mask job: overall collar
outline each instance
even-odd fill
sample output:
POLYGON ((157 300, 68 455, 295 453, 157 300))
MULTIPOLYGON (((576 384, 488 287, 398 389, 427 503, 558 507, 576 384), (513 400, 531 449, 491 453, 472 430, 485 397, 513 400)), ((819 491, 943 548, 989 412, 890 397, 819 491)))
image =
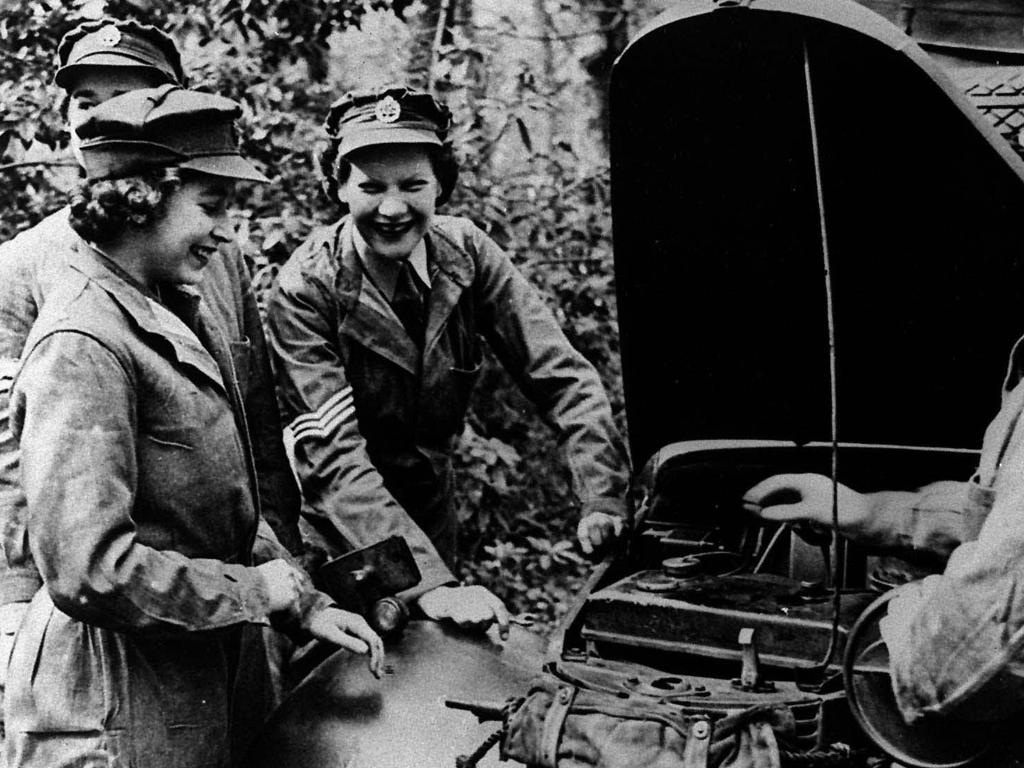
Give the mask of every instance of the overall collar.
POLYGON ((73 248, 69 259, 71 266, 88 277, 111 297, 143 334, 159 338, 168 344, 179 363, 200 373, 227 393, 227 389, 218 362, 200 340, 208 321, 202 310, 198 293, 189 286, 164 286, 159 297, 136 280, 115 262, 94 246, 81 239, 73 248))
POLYGON ((423 242, 430 288, 425 342, 422 353, 395 314, 381 289, 370 280, 355 243, 353 222, 349 216, 341 223, 335 243, 337 273, 335 289, 345 315, 339 331, 414 375, 420 375, 422 360, 429 357, 445 324, 464 290, 473 284, 474 269, 471 257, 441 233, 436 223, 431 225, 423 242))
MULTIPOLYGON (((393 259, 385 259, 372 252, 356 226, 352 225, 351 230, 353 245, 367 273, 389 302, 393 300, 401 266, 400 262, 393 259)), ((428 268, 427 250, 425 240, 421 239, 408 257, 409 262, 418 279, 429 289, 431 284, 428 268)))

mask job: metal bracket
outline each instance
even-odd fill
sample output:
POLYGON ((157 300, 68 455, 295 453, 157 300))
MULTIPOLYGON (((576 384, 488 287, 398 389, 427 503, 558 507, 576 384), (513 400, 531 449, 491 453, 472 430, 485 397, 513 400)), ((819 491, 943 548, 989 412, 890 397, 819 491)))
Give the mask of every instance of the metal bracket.
POLYGON ((737 639, 741 649, 741 672, 740 677, 732 680, 732 687, 748 692, 770 692, 776 690, 773 682, 763 679, 760 672, 758 654, 755 639, 755 630, 751 628, 742 628, 737 639))
POLYGON ((707 768, 712 726, 707 718, 700 717, 693 720, 688 733, 683 755, 682 768, 707 768))

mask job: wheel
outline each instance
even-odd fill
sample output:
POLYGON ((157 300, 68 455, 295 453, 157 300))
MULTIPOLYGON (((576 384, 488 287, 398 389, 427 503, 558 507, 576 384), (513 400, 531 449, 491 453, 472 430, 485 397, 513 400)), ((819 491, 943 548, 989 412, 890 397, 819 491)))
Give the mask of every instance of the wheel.
POLYGON ((886 615, 889 601, 899 593, 900 587, 884 593, 867 607, 852 627, 847 641, 843 670, 846 695, 853 715, 868 738, 889 757, 909 768, 956 768, 972 764, 984 754, 991 744, 994 725, 942 717, 926 718, 913 725, 907 725, 898 709, 889 676, 889 653, 880 633, 879 622, 886 615))

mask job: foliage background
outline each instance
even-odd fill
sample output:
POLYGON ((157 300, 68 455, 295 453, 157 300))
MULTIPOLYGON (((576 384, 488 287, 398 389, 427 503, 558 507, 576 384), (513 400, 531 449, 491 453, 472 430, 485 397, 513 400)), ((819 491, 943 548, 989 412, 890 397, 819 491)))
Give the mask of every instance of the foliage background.
MULTIPOLYGON (((235 213, 239 241, 254 271, 283 261, 315 225, 337 217, 320 190, 312 160, 328 104, 348 89, 403 81, 434 89, 456 113, 454 140, 461 166, 459 187, 445 212, 468 216, 511 252, 518 266, 544 293, 573 343, 598 367, 618 415, 622 409, 611 255, 609 194, 604 129, 604 80, 630 29, 658 9, 638 9, 620 0, 432 0, 217 0, 203 5, 167 0, 76 0, 71 2, 0 0, 0 240, 6 240, 62 205, 79 172, 66 150, 59 91, 51 85, 54 53, 61 35, 79 22, 106 14, 157 24, 179 41, 191 87, 222 93, 243 103, 245 152, 259 163, 274 183, 248 192, 235 213)), ((589 569, 573 543, 577 511, 553 435, 491 358, 479 386, 458 455, 462 577, 491 587, 516 612, 534 614, 542 632, 564 612, 589 569)))

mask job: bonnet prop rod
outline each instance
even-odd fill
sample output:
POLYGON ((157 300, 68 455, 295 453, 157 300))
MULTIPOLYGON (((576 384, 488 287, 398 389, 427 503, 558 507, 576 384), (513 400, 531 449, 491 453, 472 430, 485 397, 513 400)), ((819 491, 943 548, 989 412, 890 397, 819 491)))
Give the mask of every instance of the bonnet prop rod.
POLYGON ((831 510, 833 526, 831 567, 833 614, 829 647, 821 663, 823 671, 834 658, 838 646, 839 622, 841 603, 841 577, 844 571, 843 552, 839 537, 838 508, 838 422, 836 360, 836 339, 831 264, 818 132, 810 56, 806 36, 802 40, 803 67, 807 104, 817 205, 826 305, 830 395, 830 474, 832 482, 831 510))

